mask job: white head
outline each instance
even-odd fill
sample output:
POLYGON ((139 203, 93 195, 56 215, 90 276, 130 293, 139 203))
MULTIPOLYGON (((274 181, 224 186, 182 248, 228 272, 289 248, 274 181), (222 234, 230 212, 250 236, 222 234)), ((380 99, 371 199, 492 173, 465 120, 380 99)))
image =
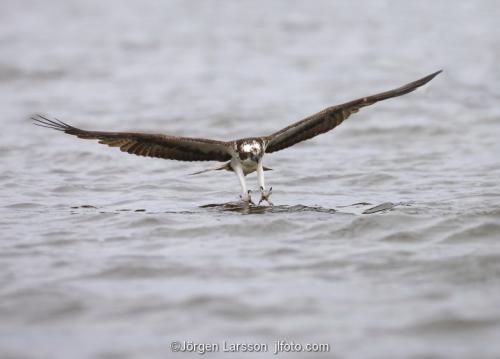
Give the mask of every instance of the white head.
POLYGON ((237 144, 237 149, 240 159, 245 162, 258 162, 264 154, 263 147, 260 141, 253 139, 243 140, 237 144))

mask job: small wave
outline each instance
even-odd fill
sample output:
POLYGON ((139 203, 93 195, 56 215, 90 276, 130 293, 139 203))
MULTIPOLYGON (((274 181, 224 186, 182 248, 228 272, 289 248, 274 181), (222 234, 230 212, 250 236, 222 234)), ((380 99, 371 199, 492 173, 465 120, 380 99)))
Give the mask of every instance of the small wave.
POLYGON ((76 315, 83 313, 86 309, 84 305, 75 293, 67 292, 63 292, 59 290, 29 289, 21 289, 7 295, 2 298, 3 306, 10 308, 9 312, 15 315, 22 312, 31 322, 50 322, 71 317, 72 319, 76 315), (31 304, 36 303, 36 305, 31 304))
POLYGON ((393 242, 399 242, 403 243, 410 242, 416 242, 422 240, 422 235, 415 232, 403 231, 400 232, 392 233, 381 238, 382 241, 393 242))
MULTIPOLYGON (((163 223, 159 218, 150 216, 140 216, 143 217, 138 220, 132 221, 129 223, 127 227, 131 228, 148 227, 155 226, 163 224, 163 223)), ((138 210, 134 211, 137 212, 138 210)))
POLYGON ((75 192, 78 193, 85 189, 83 185, 62 185, 54 188, 52 191, 56 193, 71 193, 75 192))
POLYGON ((97 209, 97 207, 92 205, 83 205, 79 206, 73 206, 69 208, 74 209, 80 209, 78 208, 87 209, 97 209))
POLYGON ((19 67, 9 66, 0 66, 0 80, 4 81, 23 80, 51 80, 63 78, 67 75, 66 71, 59 69, 33 70, 27 70, 19 67))
POLYGON ((446 237, 442 242, 453 243, 473 242, 482 241, 489 241, 498 242, 498 238, 500 233, 500 225, 495 223, 485 223, 478 225, 471 228, 464 229, 458 232, 452 234, 446 237))
POLYGON ((370 186, 379 185, 383 184, 390 183, 396 180, 397 178, 396 176, 388 173, 369 173, 371 174, 366 174, 342 180, 342 186, 363 186, 365 185, 370 186))
POLYGON ((15 209, 31 209, 43 207, 41 204, 32 202, 20 202, 22 203, 17 203, 5 206, 4 208, 15 209))
POLYGON ((393 209, 397 204, 395 204, 390 202, 386 202, 368 209, 362 212, 362 214, 370 214, 379 212, 386 211, 393 209))
POLYGON ((403 329, 401 331, 409 333, 413 333, 415 332, 425 334, 449 333, 454 332, 462 332, 479 330, 497 326, 500 325, 500 318, 464 318, 457 316, 449 316, 451 317, 439 318, 421 322, 403 329))
MULTIPOLYGON (((155 265, 139 265, 127 261, 126 263, 102 270, 94 274, 85 276, 84 278, 103 279, 131 280, 136 279, 146 279, 166 277, 175 277, 192 274, 197 269, 183 265, 180 263, 163 263, 155 265)), ((151 260, 151 258, 145 258, 145 260, 151 260)))
POLYGON ((296 249, 288 247, 279 247, 281 248, 277 248, 270 250, 269 250, 263 255, 270 257, 279 257, 281 256, 286 257, 298 254, 300 253, 300 251, 296 249))

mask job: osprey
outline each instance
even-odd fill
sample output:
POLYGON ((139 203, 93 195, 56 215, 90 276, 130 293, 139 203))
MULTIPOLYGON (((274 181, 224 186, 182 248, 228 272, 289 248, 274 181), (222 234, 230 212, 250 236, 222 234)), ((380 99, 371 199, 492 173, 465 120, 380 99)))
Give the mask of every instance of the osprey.
POLYGON ((184 161, 219 161, 227 163, 213 170, 227 170, 235 173, 239 181, 242 193, 240 197, 243 201, 253 204, 245 180, 246 175, 256 171, 260 188, 261 196, 259 203, 265 201, 272 205, 269 199, 273 188, 266 189, 264 177, 264 171, 270 169, 263 166, 264 155, 284 149, 303 141, 329 131, 339 125, 352 114, 358 112, 360 108, 371 105, 377 102, 406 94, 429 82, 443 70, 441 70, 420 79, 395 89, 327 108, 322 111, 290 125, 268 136, 251 137, 230 141, 222 141, 199 138, 182 137, 163 134, 153 134, 129 132, 107 132, 82 130, 56 119, 52 120, 40 115, 32 118, 37 125, 58 130, 83 139, 92 139, 112 147, 119 147, 121 151, 136 155, 184 161))

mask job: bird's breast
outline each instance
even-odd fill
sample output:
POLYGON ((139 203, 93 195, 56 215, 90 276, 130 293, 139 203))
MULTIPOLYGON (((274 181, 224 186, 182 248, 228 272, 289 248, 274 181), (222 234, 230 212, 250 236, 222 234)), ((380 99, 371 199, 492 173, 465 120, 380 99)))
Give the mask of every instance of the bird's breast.
POLYGON ((244 160, 240 162, 244 173, 247 174, 256 171, 257 167, 257 162, 255 162, 251 160, 244 160))

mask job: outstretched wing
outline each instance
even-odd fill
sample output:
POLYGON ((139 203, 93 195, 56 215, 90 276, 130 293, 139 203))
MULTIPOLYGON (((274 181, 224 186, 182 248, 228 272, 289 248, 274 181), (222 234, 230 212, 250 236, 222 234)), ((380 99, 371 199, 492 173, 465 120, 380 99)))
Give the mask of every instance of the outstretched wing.
POLYGON ((427 76, 398 88, 367 97, 362 98, 339 105, 331 107, 295 123, 277 132, 265 137, 268 142, 266 149, 267 154, 278 151, 331 130, 340 124, 352 114, 358 112, 360 108, 371 105, 377 102, 406 94, 429 82, 443 70, 441 70, 427 76))
POLYGON ((226 161, 231 159, 230 148, 227 142, 205 139, 181 137, 158 134, 115 132, 88 131, 77 128, 58 120, 51 120, 38 114, 37 116, 32 118, 36 125, 57 130, 85 139, 92 139, 99 140, 99 143, 105 144, 112 147, 119 147, 121 151, 141 156, 155 157, 167 159, 186 161, 226 161))

